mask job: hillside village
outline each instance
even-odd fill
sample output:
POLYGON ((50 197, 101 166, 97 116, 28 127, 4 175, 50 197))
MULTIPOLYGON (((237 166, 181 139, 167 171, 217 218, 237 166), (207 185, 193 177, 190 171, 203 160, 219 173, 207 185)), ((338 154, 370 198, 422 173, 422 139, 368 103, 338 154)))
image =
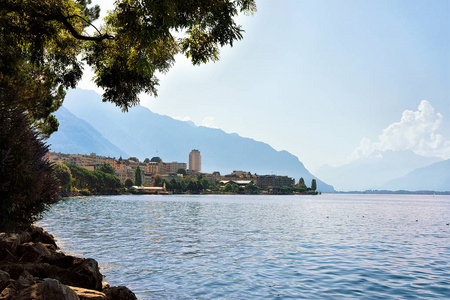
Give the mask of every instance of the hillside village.
POLYGON ((230 182, 242 187, 252 184, 261 189, 271 190, 276 189, 295 186, 295 179, 286 176, 274 175, 260 175, 242 171, 234 171, 230 174, 222 175, 218 171, 211 173, 205 173, 201 172, 201 156, 200 151, 193 149, 189 155, 189 166, 183 162, 165 162, 159 157, 147 158, 142 161, 135 157, 130 157, 124 160, 121 156, 119 159, 96 155, 94 152, 88 155, 84 154, 70 154, 54 152, 48 152, 47 159, 52 163, 61 163, 63 162, 81 167, 91 171, 95 170, 98 166, 104 163, 111 165, 115 171, 115 175, 123 185, 127 179, 134 180, 137 167, 141 170, 142 186, 152 186, 156 177, 160 180, 168 182, 173 179, 192 178, 203 178, 212 183, 219 182, 224 185, 230 182))

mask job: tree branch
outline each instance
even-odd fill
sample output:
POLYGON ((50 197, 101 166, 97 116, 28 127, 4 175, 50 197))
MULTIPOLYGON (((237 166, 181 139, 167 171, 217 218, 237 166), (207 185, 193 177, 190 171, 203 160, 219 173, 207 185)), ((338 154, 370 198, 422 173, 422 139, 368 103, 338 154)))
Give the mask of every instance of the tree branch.
MULTIPOLYGON (((68 20, 70 18, 75 16, 66 17, 61 14, 62 15, 55 15, 49 16, 53 19, 59 21, 63 24, 65 25, 65 26, 72 35, 75 38, 80 40, 91 41, 100 41, 106 39, 112 38, 114 37, 108 34, 104 34, 99 36, 90 37, 92 36, 85 36, 81 34, 79 34, 75 28, 73 26, 68 20)), ((85 20, 86 22, 92 26, 99 32, 97 28, 85 20)), ((79 17, 83 19, 81 16, 77 16, 79 17)))

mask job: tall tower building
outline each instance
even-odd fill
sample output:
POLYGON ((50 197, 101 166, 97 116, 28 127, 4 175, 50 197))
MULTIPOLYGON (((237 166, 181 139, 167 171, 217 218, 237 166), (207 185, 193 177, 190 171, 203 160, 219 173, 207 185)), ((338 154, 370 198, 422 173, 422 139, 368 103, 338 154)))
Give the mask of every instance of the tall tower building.
POLYGON ((189 155, 189 170, 193 170, 196 171, 201 172, 201 155, 199 150, 194 149, 194 150, 191 151, 189 155))

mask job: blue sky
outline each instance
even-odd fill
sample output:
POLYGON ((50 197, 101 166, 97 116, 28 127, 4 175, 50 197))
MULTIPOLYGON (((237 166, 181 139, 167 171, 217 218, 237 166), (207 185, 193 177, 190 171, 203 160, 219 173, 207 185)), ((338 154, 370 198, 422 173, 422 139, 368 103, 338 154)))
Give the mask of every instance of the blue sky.
MULTIPOLYGON (((184 120, 190 120, 199 125, 215 127, 268 143, 277 150, 286 150, 295 155, 312 171, 324 164, 337 166, 364 155, 371 155, 377 151, 409 149, 423 155, 450 158, 450 5, 448 0, 440 1, 389 0, 365 1, 305 0, 257 1, 258 11, 254 16, 238 17, 245 31, 244 40, 222 50, 220 62, 194 67, 183 56, 179 56, 176 65, 161 78, 158 98, 142 95, 140 103, 157 113, 184 120)), ((111 1, 95 1, 104 8, 111 8, 111 1)), ((92 88, 86 76, 79 87, 92 88)))

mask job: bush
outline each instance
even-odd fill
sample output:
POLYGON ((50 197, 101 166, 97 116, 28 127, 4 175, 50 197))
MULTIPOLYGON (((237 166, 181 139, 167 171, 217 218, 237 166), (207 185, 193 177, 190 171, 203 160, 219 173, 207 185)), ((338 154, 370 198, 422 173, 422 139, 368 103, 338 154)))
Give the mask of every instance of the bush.
POLYGON ((29 126, 29 122, 23 112, 16 109, 6 109, 3 105, 0 109, 0 201, 0 231, 17 231, 26 228, 41 217, 42 213, 46 211, 52 203, 57 202, 58 185, 53 173, 52 165, 44 158, 49 149, 44 143, 35 129, 29 126))

